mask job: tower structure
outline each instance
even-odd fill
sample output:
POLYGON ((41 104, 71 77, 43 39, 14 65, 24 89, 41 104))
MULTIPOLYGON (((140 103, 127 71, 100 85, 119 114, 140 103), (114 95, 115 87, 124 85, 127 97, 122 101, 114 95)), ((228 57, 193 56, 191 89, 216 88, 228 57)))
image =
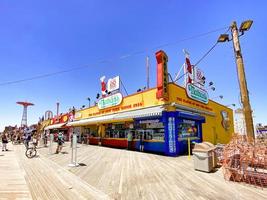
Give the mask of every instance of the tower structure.
POLYGON ((21 123, 21 127, 27 127, 27 108, 28 106, 32 106, 34 105, 33 103, 25 102, 15 102, 18 104, 23 106, 23 111, 21 123))

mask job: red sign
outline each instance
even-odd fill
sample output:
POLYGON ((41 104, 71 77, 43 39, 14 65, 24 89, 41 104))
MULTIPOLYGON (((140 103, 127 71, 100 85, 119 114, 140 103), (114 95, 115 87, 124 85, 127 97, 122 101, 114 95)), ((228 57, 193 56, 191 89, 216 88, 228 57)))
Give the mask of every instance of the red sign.
POLYGON ((55 115, 55 117, 51 119, 51 124, 66 123, 68 122, 69 118, 69 114, 67 113, 68 114, 63 114, 58 116, 57 118, 55 115))
POLYGON ((167 66, 168 58, 165 52, 161 50, 157 52, 156 51, 157 67, 157 91, 156 95, 157 99, 163 99, 168 100, 168 81, 169 83, 168 76, 168 71, 167 66))

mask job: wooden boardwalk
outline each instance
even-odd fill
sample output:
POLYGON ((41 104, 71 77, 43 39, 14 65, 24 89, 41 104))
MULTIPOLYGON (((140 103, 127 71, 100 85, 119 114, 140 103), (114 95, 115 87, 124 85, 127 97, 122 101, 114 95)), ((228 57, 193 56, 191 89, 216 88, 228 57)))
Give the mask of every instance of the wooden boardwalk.
POLYGON ((63 149, 64 154, 55 154, 49 155, 49 148, 38 148, 39 157, 31 159, 25 157, 24 153, 25 149, 22 145, 10 146, 14 150, 1 153, 0 160, 0 200, 5 199, 61 200, 84 199, 156 199, 186 199, 191 200, 198 199, 237 199, 248 200, 253 199, 257 200, 266 199, 267 195, 267 189, 257 188, 244 184, 229 182, 225 181, 220 170, 214 173, 204 173, 193 170, 193 160, 188 160, 187 157, 177 157, 175 158, 145 153, 87 145, 79 145, 78 152, 78 162, 86 165, 72 168, 67 167, 70 160, 70 148, 68 142, 63 149))
POLYGON ((43 155, 71 172, 92 186, 103 192, 113 199, 175 199, 186 199, 190 200, 197 199, 240 199, 245 200, 258 199, 256 200, 266 199, 267 195, 267 190, 244 184, 228 182, 223 179, 221 170, 214 173, 206 173, 193 170, 193 159, 189 160, 184 156, 175 158, 145 153, 87 145, 79 145, 78 152, 78 162, 87 165, 74 168, 70 168, 67 166, 70 160, 70 148, 68 142, 63 149, 67 153, 48 155, 48 148, 42 148, 38 151, 43 155))
POLYGON ((13 150, 12 145, 8 144, 9 151, 5 152, 0 151, 0 200, 7 199, 31 199, 31 194, 24 177, 25 173, 25 171, 24 170, 20 168, 19 164, 16 158, 15 152, 13 150))
POLYGON ((35 158, 29 159, 24 155, 25 151, 25 147, 21 145, 17 146, 14 146, 18 161, 25 172, 25 178, 30 190, 33 199, 44 200, 75 200, 81 199, 85 200, 90 199, 111 199, 102 192, 96 189, 72 173, 55 163, 41 155, 35 158))

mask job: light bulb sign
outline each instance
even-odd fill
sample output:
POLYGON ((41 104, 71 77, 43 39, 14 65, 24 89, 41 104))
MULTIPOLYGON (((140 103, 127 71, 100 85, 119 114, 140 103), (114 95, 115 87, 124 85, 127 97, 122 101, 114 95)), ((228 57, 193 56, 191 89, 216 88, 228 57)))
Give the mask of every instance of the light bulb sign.
POLYGON ((188 97, 192 99, 203 103, 208 104, 208 100, 209 101, 207 90, 206 92, 205 90, 198 87, 192 84, 187 84, 186 86, 186 90, 188 97))
POLYGON ((121 93, 118 93, 111 95, 103 98, 98 101, 98 108, 100 109, 104 109, 110 107, 116 106, 121 104, 123 98, 121 93))
POLYGON ((119 90, 120 88, 120 80, 119 76, 116 76, 116 77, 109 79, 107 83, 107 88, 108 92, 112 92, 116 90, 119 90))

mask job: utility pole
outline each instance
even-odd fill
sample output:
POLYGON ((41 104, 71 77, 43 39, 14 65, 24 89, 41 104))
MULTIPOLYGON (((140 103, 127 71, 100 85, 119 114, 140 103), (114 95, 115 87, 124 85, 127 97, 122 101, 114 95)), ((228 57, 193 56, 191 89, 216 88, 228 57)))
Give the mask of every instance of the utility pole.
POLYGON ((237 70, 239 82, 241 97, 241 101, 243 106, 243 110, 246 126, 247 136, 254 138, 254 130, 252 114, 252 110, 250 104, 248 91, 245 73, 243 60, 241 52, 241 49, 239 41, 239 33, 236 22, 234 21, 231 26, 232 37, 236 60, 237 70))
POLYGON ((147 89, 149 89, 149 81, 150 83, 149 76, 149 58, 147 55, 146 60, 146 67, 147 81, 147 89))

